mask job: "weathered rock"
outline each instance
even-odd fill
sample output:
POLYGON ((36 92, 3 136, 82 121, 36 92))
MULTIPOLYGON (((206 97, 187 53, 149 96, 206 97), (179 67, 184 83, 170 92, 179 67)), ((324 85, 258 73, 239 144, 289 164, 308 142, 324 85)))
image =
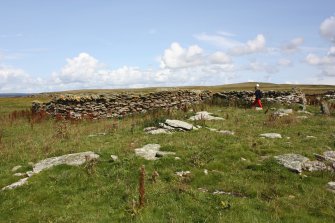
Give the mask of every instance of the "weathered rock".
POLYGON ((18 165, 12 168, 12 172, 15 172, 21 168, 23 167, 20 165, 18 165))
POLYGON ((30 177, 26 177, 26 178, 21 179, 18 181, 12 184, 2 188, 2 190, 9 190, 14 189, 23 185, 27 183, 28 182, 28 178, 30 177))
POLYGON ((193 125, 183 121, 177 120, 172 120, 168 119, 165 121, 165 125, 166 124, 174 128, 176 128, 190 131, 191 130, 195 128, 193 125))
POLYGON ((263 133, 265 134, 260 134, 261 137, 270 138, 274 139, 275 138, 282 138, 281 134, 275 133, 263 133))
POLYGON ((328 169, 326 165, 322 162, 318 161, 307 161, 302 164, 302 169, 310 172, 319 171, 323 171, 328 169))
POLYGON ((12 175, 19 177, 25 176, 29 176, 25 173, 16 173, 12 175))
POLYGON ((293 110, 291 109, 278 109, 275 113, 274 111, 274 115, 276 115, 280 117, 285 116, 286 116, 293 113, 293 110))
POLYGON ((328 104, 326 101, 321 101, 320 109, 322 114, 326 115, 330 115, 331 114, 330 111, 328 104))
POLYGON ((161 146, 158 144, 148 144, 144 146, 145 147, 135 149, 135 154, 138 156, 140 156, 147 160, 155 160, 157 159, 156 155, 158 151, 159 151, 161 146))
POLYGON ((114 155, 112 155, 110 156, 112 161, 117 161, 119 159, 118 156, 114 155))
POLYGON ((172 131, 164 128, 149 127, 149 128, 144 129, 144 130, 146 133, 154 135, 159 134, 173 134, 170 132, 172 131))
POLYGON ((279 163, 283 165, 287 168, 295 172, 301 173, 303 168, 303 164, 309 160, 308 158, 298 154, 283 154, 285 155, 274 156, 274 157, 279 163))
POLYGON ((181 177, 184 177, 191 174, 191 172, 189 171, 180 171, 175 173, 177 174, 177 175, 181 177))
POLYGON ((89 151, 87 152, 83 152, 79 153, 69 154, 61 156, 48 158, 39 162, 34 165, 33 170, 34 173, 38 173, 42 171, 43 170, 51 168, 51 167, 64 164, 73 166, 77 166, 81 165, 87 161, 88 160, 94 159, 98 159, 100 155, 98 155, 93 152, 89 151))
POLYGON ((206 111, 200 111, 202 112, 197 112, 195 116, 190 117, 190 120, 194 121, 201 120, 224 120, 224 118, 220 117, 216 117, 211 115, 213 114, 206 111))
POLYGON ((217 132, 224 135, 232 135, 236 134, 232 131, 226 130, 221 130, 217 132))
POLYGON ((328 185, 328 188, 334 192, 335 192, 335 182, 328 182, 327 187, 328 185))
POLYGON ((335 162, 335 151, 325 151, 323 154, 323 155, 325 158, 325 160, 335 162))

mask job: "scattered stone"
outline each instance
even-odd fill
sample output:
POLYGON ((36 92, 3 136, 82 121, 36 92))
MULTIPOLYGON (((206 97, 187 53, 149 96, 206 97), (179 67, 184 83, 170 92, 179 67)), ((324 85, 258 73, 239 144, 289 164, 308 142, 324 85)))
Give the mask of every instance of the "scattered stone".
POLYGON ((308 117, 306 116, 297 116, 298 119, 308 119, 308 117))
POLYGON ((35 173, 32 171, 27 171, 26 173, 28 177, 30 177, 34 175, 35 173))
POLYGON ((306 136, 306 139, 316 139, 318 137, 312 136, 306 136))
POLYGON ((175 160, 181 160, 181 158, 179 157, 175 157, 175 160))
POLYGON ((281 134, 275 133, 263 133, 265 134, 260 134, 261 137, 270 138, 274 139, 275 138, 282 138, 281 134))
POLYGON ((248 160, 242 157, 241 158, 242 161, 246 161, 248 160))
POLYGON ((190 120, 194 121, 201 120, 224 120, 224 118, 212 116, 213 114, 206 111, 200 111, 202 112, 197 112, 195 116, 190 117, 190 120))
POLYGON ((43 170, 51 168, 51 167, 64 164, 73 166, 77 166, 81 165, 87 161, 94 159, 98 159, 100 155, 98 155, 93 152, 89 151, 87 152, 83 152, 79 153, 69 154, 61 156, 48 158, 39 162, 34 165, 33 170, 34 173, 38 173, 42 171, 43 170))
POLYGON ((174 152, 164 151, 160 151, 160 147, 162 147, 158 144, 148 144, 144 146, 145 147, 135 149, 135 154, 138 156, 140 156, 147 160, 155 160, 161 157, 169 155, 173 155, 177 154, 174 152))
POLYGON ((114 155, 112 155, 110 156, 112 161, 117 161, 119 159, 118 156, 114 155))
POLYGON ((329 187, 327 188, 333 192, 335 192, 335 182, 328 182, 327 186, 329 187))
POLYGON ((204 174, 207 175, 208 175, 208 170, 206 169, 204 169, 204 174))
POLYGON ((23 185, 27 183, 29 181, 27 181, 29 177, 28 177, 21 179, 18 181, 14 183, 3 188, 1 189, 4 190, 9 190, 14 189, 23 185))
POLYGON ((209 192, 208 191, 208 189, 204 188, 198 188, 199 191, 205 193, 209 192))
POLYGON ((302 169, 310 172, 319 171, 323 171, 328 169, 326 165, 322 162, 318 161, 307 161, 302 164, 302 169))
POLYGON ((289 195, 288 198, 290 199, 294 199, 296 197, 293 195, 289 195))
POLYGON ((217 132, 224 135, 232 135, 236 134, 232 131, 226 130, 221 130, 217 132))
POLYGON ((149 134, 155 135, 158 134, 173 134, 170 132, 172 131, 164 128, 162 128, 150 127, 143 130, 149 134))
POLYGON ((177 175, 181 177, 184 177, 191 174, 191 172, 189 171, 179 171, 181 172, 176 172, 177 175))
POLYGON ((25 173, 16 173, 12 175, 19 177, 26 176, 28 175, 25 173))
POLYGON ((323 154, 325 158, 325 160, 335 162, 335 151, 325 151, 323 154))
POLYGON ((14 172, 15 172, 21 168, 23 167, 20 165, 16 165, 18 166, 13 167, 11 171, 14 172))
POLYGON ((159 151, 161 146, 158 144, 148 144, 140 148, 135 149, 135 154, 138 156, 140 156, 147 160, 155 160, 157 159, 156 155, 158 151, 159 151))
POLYGON ((273 113, 275 115, 280 117, 285 116, 286 116, 293 113, 293 110, 291 109, 278 109, 277 111, 273 113))
POLYGON ((326 101, 321 101, 320 109, 322 114, 326 115, 330 115, 331 114, 330 111, 328 104, 326 101))
POLYGON ((189 131, 195 128, 193 125, 183 121, 177 120, 173 120, 167 119, 165 123, 166 124, 174 128, 176 128, 189 131))
POLYGON ((303 168, 303 164, 309 160, 308 158, 298 154, 283 154, 285 155, 274 156, 274 157, 279 163, 283 165, 287 168, 295 172, 301 173, 303 168))

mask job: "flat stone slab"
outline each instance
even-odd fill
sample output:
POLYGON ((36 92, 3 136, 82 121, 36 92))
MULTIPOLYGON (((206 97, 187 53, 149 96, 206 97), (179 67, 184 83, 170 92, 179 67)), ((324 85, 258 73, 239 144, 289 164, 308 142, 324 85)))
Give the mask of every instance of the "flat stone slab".
POLYGON ((212 116, 213 114, 206 111, 200 111, 202 112, 197 112, 195 116, 191 116, 189 119, 193 121, 202 120, 225 120, 223 119, 225 118, 212 116))
POLYGON ((179 128, 190 131, 191 130, 196 128, 193 125, 183 121, 177 120, 173 120, 167 119, 165 122, 165 124, 170 126, 174 128, 179 128))
POLYGON ((148 144, 140 148, 135 149, 135 154, 138 156, 142 157, 147 160, 156 160, 161 157, 169 155, 173 155, 177 154, 174 152, 164 151, 160 151, 160 147, 162 147, 158 144, 148 144))
POLYGON ((14 189, 23 185, 27 183, 29 178, 30 177, 26 177, 26 178, 21 179, 18 181, 14 183, 2 188, 2 190, 9 190, 14 189))
POLYGON ((94 153, 94 152, 89 151, 87 152, 83 152, 79 153, 69 154, 61 156, 48 158, 37 163, 33 166, 33 170, 31 171, 27 171, 25 175, 29 176, 18 181, 14 183, 3 188, 1 190, 14 189, 27 183, 28 179, 32 176, 46 169, 48 169, 54 166, 60 165, 64 164, 73 166, 77 166, 81 165, 87 161, 94 159, 98 159, 99 155, 94 153))
POLYGON ((309 160, 308 158, 298 154, 283 154, 285 155, 274 156, 275 159, 281 164, 292 171, 296 172, 301 173, 303 169, 303 164, 309 160))
POLYGON ((170 132, 172 131, 164 128, 149 127, 149 128, 144 129, 144 130, 146 133, 154 135, 159 134, 173 134, 170 132))
POLYGON ((274 115, 276 115, 280 117, 285 116, 286 116, 293 113, 293 110, 291 109, 278 109, 275 113, 274 111, 274 115))
POLYGON ((88 160, 94 159, 98 159, 100 155, 98 155, 93 152, 89 151, 87 152, 77 153, 64 155, 62 156, 48 158, 39 162, 34 165, 33 170, 35 174, 40 172, 43 170, 51 168, 51 167, 64 164, 73 166, 77 166, 81 165, 87 161, 88 160))
POLYGON ((261 137, 270 138, 274 139, 275 138, 282 138, 281 134, 275 133, 263 133, 265 134, 260 134, 261 137))

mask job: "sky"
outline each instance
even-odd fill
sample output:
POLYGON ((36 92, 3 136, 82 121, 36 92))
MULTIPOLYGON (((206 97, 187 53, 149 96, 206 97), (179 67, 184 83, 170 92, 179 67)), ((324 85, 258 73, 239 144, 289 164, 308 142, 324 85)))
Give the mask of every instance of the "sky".
POLYGON ((326 84, 335 85, 335 0, 329 0, 255 0, 251 1, 233 0, 172 0, 166 1, 152 0, 9 0, 0 0, 0 93, 31 93, 80 89, 93 89, 132 88, 162 86, 218 85, 251 81, 296 84, 326 84))

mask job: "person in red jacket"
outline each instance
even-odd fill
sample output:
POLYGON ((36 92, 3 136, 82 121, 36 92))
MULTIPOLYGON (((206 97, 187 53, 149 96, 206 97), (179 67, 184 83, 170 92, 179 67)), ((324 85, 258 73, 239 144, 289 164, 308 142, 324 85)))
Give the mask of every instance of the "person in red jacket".
POLYGON ((263 95, 260 89, 259 88, 259 84, 256 84, 255 89, 255 100, 252 105, 252 107, 257 105, 261 110, 263 107, 261 101, 262 95, 263 95))

